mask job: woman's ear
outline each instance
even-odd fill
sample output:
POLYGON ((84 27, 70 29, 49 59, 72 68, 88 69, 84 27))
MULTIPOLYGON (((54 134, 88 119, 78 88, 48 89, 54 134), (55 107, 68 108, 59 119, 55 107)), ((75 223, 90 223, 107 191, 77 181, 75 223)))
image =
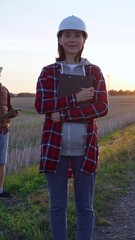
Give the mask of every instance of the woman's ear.
POLYGON ((84 41, 83 44, 85 44, 86 39, 84 37, 84 41))
POLYGON ((62 40, 60 36, 58 39, 59 46, 60 44, 62 47, 63 43, 62 45, 62 40))

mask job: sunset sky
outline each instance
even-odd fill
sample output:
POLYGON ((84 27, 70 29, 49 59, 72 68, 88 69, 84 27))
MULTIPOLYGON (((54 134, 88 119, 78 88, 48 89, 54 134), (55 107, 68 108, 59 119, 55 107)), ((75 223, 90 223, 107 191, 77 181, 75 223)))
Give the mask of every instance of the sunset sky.
POLYGON ((0 80, 12 93, 29 92, 35 93, 37 79, 43 66, 54 63, 57 56, 57 40, 56 35, 58 28, 60 22, 66 17, 73 15, 77 16, 83 19, 86 24, 89 37, 86 41, 84 51, 82 56, 86 58, 92 63, 98 65, 101 69, 105 77, 107 86, 110 89, 121 90, 135 90, 135 7, 135 0, 70 0, 66 1, 58 0, 25 0, 21 1, 17 0, 0 0, 0 65, 3 69, 0 80))

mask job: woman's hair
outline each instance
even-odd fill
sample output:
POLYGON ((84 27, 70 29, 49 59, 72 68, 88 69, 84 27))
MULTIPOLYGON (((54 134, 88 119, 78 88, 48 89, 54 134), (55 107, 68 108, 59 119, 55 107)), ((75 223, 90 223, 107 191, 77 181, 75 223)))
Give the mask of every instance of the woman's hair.
MULTIPOLYGON (((62 45, 59 44, 59 40, 58 42, 58 58, 57 56, 56 61, 61 61, 65 60, 66 56, 65 55, 65 51, 62 45)), ((84 48, 84 45, 82 48, 78 53, 75 58, 75 61, 79 60, 79 63, 81 59, 81 55, 84 48)), ((58 37, 58 41, 59 39, 62 35, 63 31, 60 31, 58 37)), ((87 38, 86 33, 82 31, 84 39, 86 39, 87 38)))

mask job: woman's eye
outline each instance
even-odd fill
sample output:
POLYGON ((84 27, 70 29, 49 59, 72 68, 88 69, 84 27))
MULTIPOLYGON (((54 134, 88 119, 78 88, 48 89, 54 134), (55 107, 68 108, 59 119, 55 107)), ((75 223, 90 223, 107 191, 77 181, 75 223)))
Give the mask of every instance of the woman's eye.
POLYGON ((71 36, 68 34, 66 34, 65 37, 68 38, 71 36))
POLYGON ((76 34, 76 38, 79 38, 81 35, 82 34, 76 34))

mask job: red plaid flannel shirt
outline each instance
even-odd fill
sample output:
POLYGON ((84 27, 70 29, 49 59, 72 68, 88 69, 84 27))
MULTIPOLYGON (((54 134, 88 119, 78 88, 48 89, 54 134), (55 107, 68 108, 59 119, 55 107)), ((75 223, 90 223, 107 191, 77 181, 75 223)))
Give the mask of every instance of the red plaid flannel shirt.
POLYGON ((35 108, 39 114, 45 114, 45 119, 43 129, 41 144, 41 154, 39 172, 41 173, 52 172, 56 172, 59 162, 61 146, 62 128, 62 123, 67 122, 78 122, 85 121, 87 124, 87 131, 85 141, 85 152, 83 164, 80 170, 87 174, 96 173, 98 166, 98 143, 97 128, 95 119, 104 116, 108 113, 108 107, 107 94, 105 82, 103 75, 99 67, 92 64, 85 66, 86 76, 90 75, 94 77, 94 87, 96 91, 95 96, 90 105, 86 107, 80 108, 75 108, 77 104, 76 94, 71 94, 65 97, 57 98, 58 77, 59 77, 61 66, 57 63, 55 63, 50 65, 43 68, 37 82, 35 102, 35 108), (61 122, 55 123, 51 120, 51 114, 56 111, 60 111, 61 122))

